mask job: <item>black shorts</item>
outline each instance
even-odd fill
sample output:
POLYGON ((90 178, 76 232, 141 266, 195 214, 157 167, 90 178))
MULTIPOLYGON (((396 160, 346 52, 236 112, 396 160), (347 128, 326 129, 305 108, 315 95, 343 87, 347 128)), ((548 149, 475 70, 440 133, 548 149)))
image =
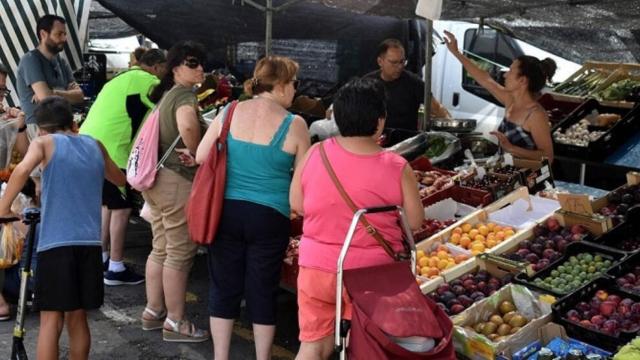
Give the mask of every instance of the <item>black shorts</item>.
POLYGON ((99 308, 103 303, 104 295, 102 251, 100 246, 62 246, 38 253, 38 265, 35 276, 35 308, 40 311, 59 311, 90 310, 99 308))
POLYGON ((275 325, 277 304, 276 299, 279 286, 282 264, 289 241, 290 219, 272 208, 245 201, 235 200, 225 200, 219 229, 214 243, 209 246, 208 257, 210 278, 209 311, 210 316, 228 319, 233 319, 239 317, 241 300, 245 298, 249 318, 252 323, 264 325, 275 325))
MULTIPOLYGON (((132 198, 132 190, 128 182, 125 186, 125 191, 124 193, 115 185, 105 179, 103 184, 102 201, 102 205, 106 207, 111 210, 125 209, 129 209, 133 207, 132 198)), ((121 170, 126 173, 126 170, 121 170)))

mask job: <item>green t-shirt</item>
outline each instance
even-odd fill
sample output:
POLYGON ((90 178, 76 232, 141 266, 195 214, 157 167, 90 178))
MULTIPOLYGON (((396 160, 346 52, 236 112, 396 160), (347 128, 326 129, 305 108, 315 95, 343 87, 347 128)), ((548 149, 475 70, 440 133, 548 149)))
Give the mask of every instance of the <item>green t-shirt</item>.
POLYGON ((86 118, 80 129, 80 133, 88 135, 102 142, 111 158, 120 168, 125 169, 134 139, 142 122, 149 111, 155 104, 149 100, 148 95, 153 87, 159 83, 156 76, 136 66, 118 75, 108 82, 99 93, 86 118))
MULTIPOLYGON (((198 110, 198 104, 196 96, 190 89, 181 86, 177 86, 166 92, 160 102, 160 115, 159 119, 160 129, 160 144, 158 157, 160 159, 175 140, 179 133, 177 124, 176 113, 177 109, 184 105, 193 106, 196 111, 200 125, 201 136, 203 136, 206 130, 207 126, 198 110)), ((167 168, 176 172, 188 180, 192 180, 196 173, 197 167, 187 167, 182 164, 176 152, 173 150, 163 165, 167 168)), ((177 143, 176 148, 187 148, 181 138, 177 143)))

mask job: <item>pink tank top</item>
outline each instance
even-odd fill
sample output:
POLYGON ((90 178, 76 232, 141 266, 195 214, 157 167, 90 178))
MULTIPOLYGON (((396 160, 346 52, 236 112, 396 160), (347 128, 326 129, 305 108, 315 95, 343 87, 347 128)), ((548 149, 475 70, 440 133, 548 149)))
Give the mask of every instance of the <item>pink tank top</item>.
MULTIPOLYGON (((303 169, 301 178, 304 216, 303 233, 299 250, 299 265, 331 272, 336 272, 338 256, 354 214, 339 193, 327 172, 323 164, 318 147, 314 147, 303 169)), ((402 205, 403 199, 401 185, 403 169, 407 162, 397 154, 385 151, 371 155, 360 155, 349 152, 340 146, 336 138, 323 141, 327 157, 344 188, 358 208, 365 208, 389 205, 402 205)), ((348 269, 388 263, 393 261, 378 242, 359 224, 346 257, 344 268, 348 269)), ((398 252, 402 250, 401 236, 402 232, 398 222, 398 214, 393 212, 366 215, 367 219, 398 252)))

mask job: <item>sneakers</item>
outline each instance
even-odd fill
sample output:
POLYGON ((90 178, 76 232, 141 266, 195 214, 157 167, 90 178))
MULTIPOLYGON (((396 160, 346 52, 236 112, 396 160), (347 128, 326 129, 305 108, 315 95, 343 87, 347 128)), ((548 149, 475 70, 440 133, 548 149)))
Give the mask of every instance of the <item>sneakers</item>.
POLYGON ((109 286, 126 285, 135 285, 143 283, 145 281, 145 277, 136 273, 132 270, 129 267, 125 266, 125 270, 120 272, 107 271, 104 277, 104 284, 109 286))
POLYGON ((103 275, 104 275, 108 272, 109 264, 109 258, 107 258, 103 263, 103 275))

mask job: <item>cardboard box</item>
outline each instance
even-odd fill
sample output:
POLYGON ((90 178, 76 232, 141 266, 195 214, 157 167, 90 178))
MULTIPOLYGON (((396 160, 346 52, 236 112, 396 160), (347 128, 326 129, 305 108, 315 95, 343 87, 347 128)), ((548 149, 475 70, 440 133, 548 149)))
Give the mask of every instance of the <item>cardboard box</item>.
POLYGON ((538 340, 534 341, 523 348, 516 351, 511 358, 513 360, 525 360, 551 342, 555 338, 560 338, 566 341, 571 345, 578 345, 575 347, 579 347, 588 349, 589 353, 596 353, 607 357, 612 355, 611 353, 603 350, 591 345, 568 337, 563 326, 555 323, 547 323, 538 330, 538 340))
POLYGON ((541 161, 530 160, 515 158, 513 161, 515 167, 520 168, 521 180, 521 184, 527 187, 530 193, 534 194, 546 188, 545 182, 551 184, 549 185, 554 186, 553 176, 549 162, 546 158, 541 161))
POLYGON ((551 321, 551 312, 549 306, 537 300, 533 293, 523 286, 511 284, 502 288, 490 297, 484 299, 474 304, 453 319, 454 323, 453 338, 455 351, 472 360, 512 359, 512 355, 515 350, 523 348, 538 339, 538 329, 543 325, 551 321), (498 304, 505 300, 513 301, 520 313, 530 321, 516 333, 501 341, 496 343, 468 328, 479 321, 485 320, 495 311, 498 304))

